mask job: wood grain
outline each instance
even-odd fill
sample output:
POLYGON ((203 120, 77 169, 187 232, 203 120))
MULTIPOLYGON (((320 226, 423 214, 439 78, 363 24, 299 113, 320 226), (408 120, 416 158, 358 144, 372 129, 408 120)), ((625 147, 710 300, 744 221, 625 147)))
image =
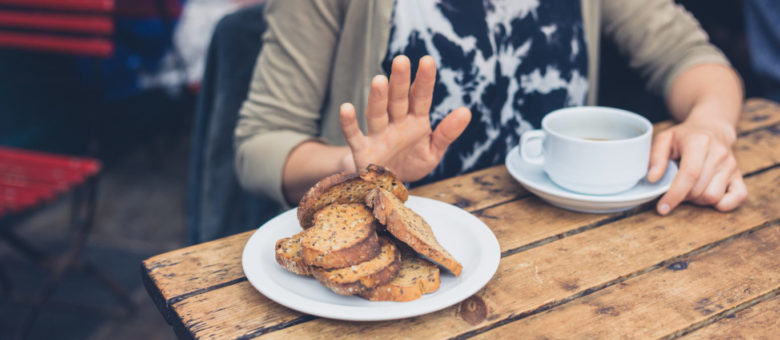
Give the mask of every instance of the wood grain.
POLYGON ((780 104, 764 99, 756 98, 752 98, 747 100, 743 108, 743 112, 738 123, 737 130, 742 133, 764 127, 780 123, 780 104))
POLYGON ((580 338, 594 339, 653 338, 663 337, 697 323, 704 322, 743 303, 780 289, 780 261, 777 256, 780 251, 780 223, 743 236, 694 256, 682 258, 675 264, 626 281, 537 315, 505 325, 478 336, 479 339, 504 339, 520 333, 529 338, 559 339, 580 338))
POLYGON ((748 173, 780 163, 780 124, 765 128, 761 130, 756 130, 739 138, 735 144, 734 149, 735 154, 739 167, 743 174, 748 173))
MULTIPOLYGON (((595 215, 575 213, 553 208, 523 191, 502 165, 413 189, 412 194, 433 198, 457 205, 474 213, 496 233, 505 256, 496 276, 485 289, 470 299, 468 305, 456 306, 434 314, 388 323, 349 323, 319 319, 307 322, 309 317, 288 310, 265 299, 244 280, 240 260, 244 244, 252 231, 156 256, 143 262, 142 271, 149 291, 164 313, 174 310, 193 335, 226 337, 253 336, 265 333, 272 337, 301 336, 377 336, 405 327, 410 329, 397 335, 440 337, 443 333, 431 330, 431 323, 453 335, 477 329, 496 322, 565 302, 582 294, 625 279, 668 259, 721 240, 777 217, 778 180, 774 168, 747 180, 751 195, 748 203, 733 214, 722 214, 709 210, 685 205, 667 218, 659 220, 653 212, 640 209, 619 215, 595 215), (687 232, 703 225, 716 229, 711 233, 698 235, 687 232), (485 313, 476 316, 468 306, 484 306, 485 313)), ((749 100, 738 128, 742 134, 734 148, 742 170, 749 173, 776 166, 780 158, 780 108, 769 101, 749 100)))
POLYGON ((441 181, 412 189, 411 194, 430 198, 452 204, 470 212, 529 195, 507 171, 503 164, 441 181))
POLYGON ((532 313, 569 301, 588 292, 598 290, 654 268, 666 261, 754 228, 767 222, 780 218, 780 203, 776 198, 780 189, 780 169, 775 169, 746 179, 752 195, 742 208, 729 214, 687 205, 681 207, 669 216, 659 221, 654 212, 646 212, 585 232, 506 257, 501 261, 498 271, 489 284, 475 296, 486 306, 487 312, 482 322, 475 324, 462 318, 459 305, 439 312, 405 320, 371 323, 348 323, 323 319, 318 319, 268 334, 270 338, 329 337, 351 338, 380 337, 384 334, 392 334, 400 338, 442 338, 469 332, 509 318, 532 313), (690 232, 706 225, 708 232, 690 232))
POLYGON ((184 327, 200 338, 224 339, 252 333, 261 333, 265 331, 264 327, 293 323, 304 315, 288 309, 280 307, 253 288, 247 280, 242 282, 216 290, 210 294, 202 294, 174 303, 173 306, 184 327))
POLYGON ((252 232, 247 232, 194 246, 184 248, 149 258, 142 263, 145 273, 155 285, 159 291, 167 300, 210 287, 214 285, 235 280, 244 276, 241 266, 241 260, 242 250, 252 232))
POLYGON ((762 339, 766 340, 777 339, 780 333, 780 296, 776 296, 771 298, 732 315, 729 315, 712 324, 688 334, 681 338, 687 340, 712 339, 716 340, 737 339, 762 339))

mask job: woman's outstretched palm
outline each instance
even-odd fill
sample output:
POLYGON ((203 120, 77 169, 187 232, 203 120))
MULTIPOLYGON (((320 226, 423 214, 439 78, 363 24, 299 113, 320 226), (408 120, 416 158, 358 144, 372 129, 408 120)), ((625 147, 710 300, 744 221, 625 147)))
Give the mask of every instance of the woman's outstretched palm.
POLYGON ((366 111, 368 130, 365 135, 359 130, 354 106, 348 103, 341 106, 340 112, 341 128, 353 154, 345 162, 352 162, 357 169, 362 169, 372 163, 383 165, 395 172, 404 181, 414 181, 422 178, 433 170, 439 163, 449 145, 464 131, 470 120, 471 114, 469 110, 463 107, 454 110, 441 121, 435 131, 431 129, 429 112, 432 100, 436 73, 435 63, 429 55, 420 60, 415 82, 410 87, 411 71, 409 59, 404 56, 394 58, 389 83, 385 76, 376 76, 372 81, 366 111))

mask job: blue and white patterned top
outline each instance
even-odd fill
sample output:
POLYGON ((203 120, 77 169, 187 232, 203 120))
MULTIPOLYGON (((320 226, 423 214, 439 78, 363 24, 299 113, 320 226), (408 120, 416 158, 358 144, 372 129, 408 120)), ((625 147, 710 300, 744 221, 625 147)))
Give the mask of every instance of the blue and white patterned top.
POLYGON ((437 76, 431 113, 431 122, 434 127, 453 109, 463 106, 470 108, 473 116, 471 122, 461 137, 452 144, 439 165, 433 172, 416 184, 426 183, 502 163, 508 151, 519 143, 519 134, 538 125, 545 113, 563 107, 584 105, 588 92, 587 69, 587 56, 579 0, 556 1, 526 0, 395 0, 388 51, 382 66, 386 73, 390 73, 392 58, 402 54, 411 58, 413 76, 416 71, 417 61, 425 55, 431 55, 437 63, 437 76))

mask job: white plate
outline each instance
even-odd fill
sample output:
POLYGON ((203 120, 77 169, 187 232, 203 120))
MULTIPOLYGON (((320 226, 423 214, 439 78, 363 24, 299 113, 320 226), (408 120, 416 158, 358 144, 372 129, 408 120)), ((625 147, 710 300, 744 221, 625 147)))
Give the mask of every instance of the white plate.
POLYGON ((657 182, 651 183, 644 179, 631 189, 620 193, 607 195, 589 195, 572 192, 563 188, 552 182, 543 170, 541 166, 529 164, 520 157, 519 147, 514 147, 506 157, 506 165, 509 172, 523 187, 553 205, 566 209, 589 213, 612 213, 631 209, 656 198, 667 191, 678 170, 676 163, 670 161, 664 176, 657 182))
POLYGON ((242 259, 243 270, 250 283, 265 296, 280 304, 303 313, 334 319, 360 321, 390 320, 416 316, 436 311, 455 304, 474 294, 486 284, 496 272, 500 258, 500 248, 496 237, 486 225, 470 213, 449 204, 426 198, 411 196, 405 204, 424 218, 431 226, 440 244, 450 252, 463 266, 461 276, 457 277, 442 269, 440 289, 433 293, 424 295, 420 299, 409 302, 372 302, 358 297, 337 295, 320 284, 314 278, 298 276, 287 271, 276 263, 274 250, 277 239, 290 236, 300 231, 296 209, 289 210, 266 223, 251 236, 244 249, 242 259))

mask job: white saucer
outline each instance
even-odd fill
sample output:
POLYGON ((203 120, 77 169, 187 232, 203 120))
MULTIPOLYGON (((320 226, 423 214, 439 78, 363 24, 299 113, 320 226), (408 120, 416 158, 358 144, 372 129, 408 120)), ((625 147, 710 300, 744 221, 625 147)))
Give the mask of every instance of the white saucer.
POLYGON ((635 187, 620 193, 608 195, 589 195, 572 192, 561 187, 551 181, 540 166, 526 163, 519 154, 519 147, 514 147, 506 157, 506 165, 509 172, 524 188, 551 204, 566 209, 589 213, 610 213, 628 210, 654 199, 666 192, 669 188, 678 170, 676 163, 670 161, 664 176, 655 183, 650 183, 645 179, 641 180, 635 187))

